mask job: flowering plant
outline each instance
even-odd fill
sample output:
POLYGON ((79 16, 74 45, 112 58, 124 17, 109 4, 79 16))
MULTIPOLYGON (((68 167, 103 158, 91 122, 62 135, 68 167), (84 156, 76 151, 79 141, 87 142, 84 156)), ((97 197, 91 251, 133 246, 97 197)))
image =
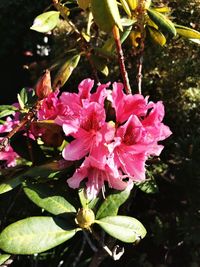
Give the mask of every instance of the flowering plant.
MULTIPOLYGON (((145 237, 146 230, 142 223, 135 218, 126 215, 118 215, 119 207, 128 200, 133 188, 147 181, 146 174, 147 161, 151 158, 159 156, 164 146, 160 143, 172 134, 168 126, 163 123, 165 113, 162 101, 154 102, 149 100, 149 96, 143 97, 141 90, 141 76, 144 45, 144 38, 147 28, 151 33, 151 37, 161 45, 167 41, 161 31, 171 36, 176 35, 176 31, 180 34, 194 40, 199 39, 199 33, 183 26, 175 25, 167 18, 158 12, 154 7, 150 8, 151 1, 120 1, 122 7, 127 15, 128 26, 135 24, 135 29, 128 29, 122 37, 119 30, 126 26, 122 25, 117 0, 103 0, 100 6, 96 0, 76 2, 80 8, 92 15, 97 26, 105 32, 114 34, 112 38, 107 40, 99 52, 113 56, 113 48, 115 44, 123 83, 119 82, 100 83, 97 74, 98 66, 105 71, 106 67, 91 48, 86 35, 78 30, 68 17, 70 8, 58 1, 52 1, 57 11, 48 11, 37 17, 31 29, 41 32, 48 32, 53 30, 59 22, 59 14, 66 20, 77 35, 77 40, 79 47, 73 55, 68 57, 66 62, 60 68, 52 79, 48 68, 38 82, 34 89, 22 90, 18 96, 18 103, 10 106, 4 106, 2 115, 3 120, 0 126, 1 140, 0 154, 1 166, 1 175, 4 179, 0 186, 0 193, 5 193, 20 185, 29 199, 48 213, 48 216, 35 216, 20 220, 6 227, 0 235, 0 249, 11 254, 37 254, 53 248, 70 239, 78 232, 82 231, 84 237, 95 252, 96 248, 90 240, 91 236, 111 256, 116 260, 123 254, 123 248, 119 253, 116 245, 106 246, 101 239, 99 226, 110 236, 123 242, 134 243, 145 237), (138 80, 138 93, 133 95, 129 82, 125 66, 121 44, 121 39, 126 39, 129 34, 136 53, 139 57, 138 80), (85 55, 92 67, 94 79, 87 78, 79 83, 78 90, 67 87, 67 91, 61 92, 61 89, 77 66, 81 57, 85 55), (80 205, 70 197, 77 191, 80 205), (105 17, 109 22, 105 25, 105 17)), ((91 33, 88 38, 93 38, 91 33)))

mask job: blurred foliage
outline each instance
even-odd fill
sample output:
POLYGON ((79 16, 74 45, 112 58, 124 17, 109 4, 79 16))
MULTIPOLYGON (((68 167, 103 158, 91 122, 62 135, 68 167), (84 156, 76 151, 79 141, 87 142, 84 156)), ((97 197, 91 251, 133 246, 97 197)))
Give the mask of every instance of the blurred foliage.
MULTIPOLYGON (((146 45, 143 67, 143 78, 142 82, 143 94, 150 95, 152 100, 162 99, 166 108, 166 120, 174 135, 165 142, 165 149, 162 153, 161 158, 150 167, 149 171, 158 184, 159 192, 154 194, 146 194, 138 188, 134 191, 134 197, 128 207, 128 215, 133 215, 142 220, 148 232, 147 237, 137 246, 125 246, 125 253, 119 261, 114 262, 108 258, 102 263, 102 267, 112 266, 161 267, 198 267, 200 262, 200 170, 199 166, 200 158, 200 117, 199 113, 200 103, 200 79, 199 64, 200 46, 178 37, 172 40, 164 47, 159 47, 149 41, 146 45)), ((32 23, 34 17, 46 8, 50 1, 11 1, 1 0, 0 7, 1 38, 5 42, 1 42, 0 57, 9 54, 9 50, 14 48, 19 41, 23 43, 23 48, 34 47, 42 35, 35 33, 30 33, 31 38, 22 38, 23 34, 32 23)), ((76 267, 86 266, 91 256, 90 249, 86 247, 79 264, 75 265, 77 255, 80 251, 81 245, 79 241, 80 236, 78 234, 73 240, 70 248, 66 244, 37 256, 17 256, 12 266, 50 266, 76 267)), ((41 210, 30 202, 19 190, 15 189, 10 195, 5 194, 1 196, 1 202, 6 204, 0 206, 1 221, 1 228, 10 223, 26 216, 40 214, 41 210)), ((173 10, 171 16, 175 18, 177 23, 199 30, 200 12, 200 0, 192 0, 166 1, 153 1, 157 3, 167 3, 173 10)), ((53 32, 51 39, 51 56, 50 65, 54 62, 54 58, 63 53, 63 47, 73 47, 73 36, 66 22, 62 22, 53 32)), ((137 93, 137 71, 135 67, 138 63, 138 56, 134 54, 134 51, 130 51, 130 45, 128 42, 124 47, 126 63, 133 91, 137 93)), ((66 88, 75 88, 80 80, 91 75, 91 69, 86 59, 81 59, 82 63, 67 83, 66 88)), ((111 70, 109 79, 118 81, 119 73, 111 59, 109 63, 111 70)), ((73 20, 78 21, 78 26, 81 31, 83 20, 82 14, 76 10, 71 15, 73 20)), ((101 82, 107 81, 106 77, 100 74, 101 82)))

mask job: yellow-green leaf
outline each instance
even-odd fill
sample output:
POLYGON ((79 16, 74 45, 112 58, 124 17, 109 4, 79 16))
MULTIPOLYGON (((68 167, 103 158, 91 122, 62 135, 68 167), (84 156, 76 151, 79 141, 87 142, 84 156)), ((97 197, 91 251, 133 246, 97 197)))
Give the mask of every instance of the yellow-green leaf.
POLYGON ((152 27, 148 26, 148 28, 150 35, 154 42, 162 46, 164 46, 166 42, 166 38, 165 37, 161 32, 156 29, 152 27))
POLYGON ((95 220, 95 223, 99 224, 104 230, 106 232, 113 237, 124 242, 129 243, 133 243, 145 237, 146 233, 146 230, 140 221, 132 217, 124 216, 109 216, 103 218, 99 220, 95 220))
POLYGON ((74 236, 79 229, 72 228, 68 226, 67 222, 63 220, 55 218, 49 217, 31 217, 16 222, 8 226, 4 229, 0 235, 0 248, 4 251, 13 254, 33 254, 42 252, 50 249, 66 241, 74 236))
POLYGON ((123 30, 122 26, 119 12, 117 2, 116 0, 100 0, 102 1, 96 0, 91 0, 91 9, 94 19, 94 20, 101 30, 102 30, 109 33, 112 31, 114 25, 119 26, 117 27, 121 30, 123 30))
POLYGON ((200 32, 197 31, 187 27, 180 25, 175 24, 176 30, 178 34, 189 39, 200 39, 200 32))
POLYGON ((132 11, 134 10, 142 4, 144 9, 148 9, 151 4, 151 0, 143 0, 143 2, 140 0, 126 0, 129 5, 129 6, 132 11))
POLYGON ((59 20, 59 16, 60 12, 56 11, 50 11, 43 13, 36 17, 33 23, 33 24, 30 29, 35 31, 44 33, 50 31, 55 28, 59 20))
POLYGON ((164 7, 153 7, 152 9, 155 11, 162 13, 168 13, 172 10, 167 6, 162 6, 164 7))
POLYGON ((167 33, 171 36, 175 36, 176 34, 176 29, 174 25, 171 20, 170 20, 164 15, 158 12, 153 10, 154 9, 148 9, 147 12, 150 18, 159 28, 159 29, 165 33, 167 33))
POLYGON ((79 62, 80 58, 80 57, 79 53, 78 55, 73 55, 68 57, 66 61, 59 70, 56 75, 54 79, 53 86, 53 88, 57 88, 55 87, 58 86, 58 85, 62 87, 64 85, 71 75, 73 71, 77 66, 79 62))
POLYGON ((126 12, 129 17, 131 17, 131 11, 128 4, 126 0, 120 0, 121 3, 125 12, 126 12))
POLYGON ((81 9, 86 10, 89 6, 90 4, 90 0, 77 0, 78 4, 81 9))

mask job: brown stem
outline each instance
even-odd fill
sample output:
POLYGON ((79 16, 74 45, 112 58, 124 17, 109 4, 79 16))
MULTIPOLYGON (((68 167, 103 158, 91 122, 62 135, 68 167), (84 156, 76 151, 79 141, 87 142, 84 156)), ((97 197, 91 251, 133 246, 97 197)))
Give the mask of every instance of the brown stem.
POLYGON ((112 31, 113 33, 113 35, 115 42, 118 55, 118 59, 120 67, 121 74, 123 79, 125 90, 127 94, 131 94, 131 88, 129 82, 128 73, 127 73, 124 61, 124 57, 122 48, 120 39, 120 35, 118 27, 115 24, 112 31))
POLYGON ((58 0, 52 0, 54 7, 59 11, 60 11, 61 16, 66 20, 72 29, 77 35, 80 38, 81 42, 81 48, 84 52, 84 54, 86 57, 87 58, 92 70, 94 78, 97 84, 98 82, 99 84, 99 79, 98 77, 96 68, 90 54, 91 48, 89 44, 86 41, 84 37, 80 31, 78 29, 73 23, 72 20, 71 22, 65 12, 63 12, 63 8, 62 4, 60 4, 58 0))
POLYGON ((0 142, 0 151, 4 150, 7 146, 8 145, 11 138, 24 126, 33 119, 35 115, 37 110, 38 110, 40 103, 40 101, 39 100, 36 104, 27 114, 21 121, 19 124, 14 127, 12 131, 7 134, 6 137, 3 138, 0 142))

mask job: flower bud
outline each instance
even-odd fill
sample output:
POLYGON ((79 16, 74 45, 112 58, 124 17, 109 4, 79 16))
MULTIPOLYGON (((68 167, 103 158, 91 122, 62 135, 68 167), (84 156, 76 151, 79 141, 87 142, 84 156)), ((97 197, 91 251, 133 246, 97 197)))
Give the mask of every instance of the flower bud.
POLYGON ((76 222, 80 227, 84 229, 88 229, 94 222, 95 221, 95 217, 94 213, 91 209, 85 208, 83 208, 79 210, 76 217, 76 222))
POLYGON ((48 70, 46 70, 44 75, 40 78, 36 85, 35 92, 36 90, 36 95, 38 96, 39 100, 41 100, 47 97, 48 97, 48 96, 52 91, 51 82, 50 71, 48 70))

